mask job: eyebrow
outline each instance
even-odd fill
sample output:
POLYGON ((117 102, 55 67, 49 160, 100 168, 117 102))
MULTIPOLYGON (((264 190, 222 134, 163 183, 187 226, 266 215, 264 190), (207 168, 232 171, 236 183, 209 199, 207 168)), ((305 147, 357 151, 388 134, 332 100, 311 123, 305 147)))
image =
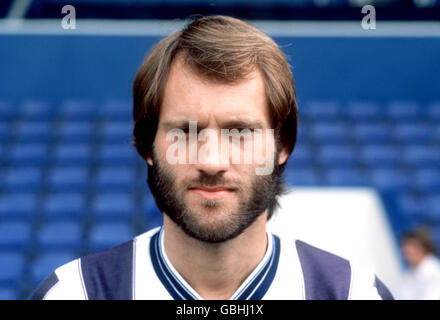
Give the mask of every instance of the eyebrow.
MULTIPOLYGON (((264 127, 263 123, 257 120, 243 120, 240 119, 227 121, 221 123, 221 128, 223 129, 238 128, 261 129, 264 127)), ((180 128, 188 128, 190 119, 185 120, 172 120, 164 121, 162 125, 165 129, 180 128)), ((206 126, 198 122, 197 125, 198 129, 202 129, 206 126)))

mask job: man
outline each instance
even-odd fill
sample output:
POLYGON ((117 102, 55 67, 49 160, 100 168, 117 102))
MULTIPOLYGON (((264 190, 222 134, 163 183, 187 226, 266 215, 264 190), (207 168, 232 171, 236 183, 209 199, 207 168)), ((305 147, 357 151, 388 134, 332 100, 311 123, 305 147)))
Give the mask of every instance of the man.
POLYGON ((399 292, 396 294, 397 298, 407 300, 440 300, 440 261, 434 254, 435 251, 433 242, 430 234, 427 230, 420 229, 407 232, 403 237, 402 242, 402 253, 409 266, 409 270, 404 275, 399 292))
POLYGON ((266 231, 266 224, 277 207, 277 197, 285 192, 281 175, 296 142, 297 128, 297 106, 293 78, 288 64, 275 42, 257 29, 242 21, 224 16, 210 16, 197 19, 184 28, 162 40, 145 59, 137 74, 133 87, 134 145, 148 166, 148 184, 163 215, 163 226, 141 235, 119 247, 78 259, 59 268, 37 289, 33 297, 41 299, 334 299, 372 299, 391 298, 390 293, 374 274, 355 267, 348 261, 300 241, 289 243, 266 231))

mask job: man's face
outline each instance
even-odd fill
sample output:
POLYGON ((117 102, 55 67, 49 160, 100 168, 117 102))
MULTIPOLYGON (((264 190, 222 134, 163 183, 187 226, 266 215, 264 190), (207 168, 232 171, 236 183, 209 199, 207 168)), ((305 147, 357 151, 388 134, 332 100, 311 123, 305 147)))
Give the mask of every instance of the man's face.
POLYGON ((413 267, 417 267, 422 260, 426 257, 427 253, 423 248, 422 246, 417 240, 413 239, 406 239, 403 243, 402 248, 402 252, 406 261, 413 267))
POLYGON ((153 156, 146 159, 150 165, 149 183, 160 209, 185 231, 189 235, 204 242, 222 242, 236 237, 263 214, 275 197, 276 186, 279 182, 278 164, 285 162, 288 158, 284 151, 276 152, 275 140, 267 129, 271 129, 263 79, 260 72, 253 72, 249 78, 233 85, 221 84, 200 78, 178 58, 172 66, 166 87, 153 149, 153 156), (252 143, 246 146, 242 138, 241 143, 233 142, 231 138, 227 146, 228 152, 219 145, 222 137, 221 129, 261 129, 262 135, 261 143, 252 143), (271 159, 268 155, 272 155, 275 162, 273 170, 266 175, 256 175, 256 168, 264 166, 253 157, 251 162, 243 160, 248 152, 271 159), (197 124, 197 131, 210 131, 205 139, 191 138, 188 129, 190 121, 197 124), (175 140, 166 137, 177 128, 186 133, 177 145, 175 140), (182 162, 176 163, 169 160, 178 153, 184 151, 182 162), (238 154, 241 161, 232 161, 233 156, 238 154))

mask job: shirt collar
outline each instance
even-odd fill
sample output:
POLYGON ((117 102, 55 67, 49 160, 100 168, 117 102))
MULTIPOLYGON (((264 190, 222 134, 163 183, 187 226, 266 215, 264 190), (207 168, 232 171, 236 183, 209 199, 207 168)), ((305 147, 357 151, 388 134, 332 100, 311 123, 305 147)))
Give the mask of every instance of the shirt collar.
MULTIPOLYGON (((265 294, 269 288, 275 276, 278 264, 280 253, 280 241, 278 237, 268 232, 267 233, 268 241, 267 250, 262 260, 231 297, 230 300, 260 300, 265 294)), ((164 286, 173 298, 177 300, 198 300, 202 298, 183 278, 171 264, 166 254, 164 247, 164 232, 163 227, 152 237, 150 244, 150 254, 155 272, 164 286)))

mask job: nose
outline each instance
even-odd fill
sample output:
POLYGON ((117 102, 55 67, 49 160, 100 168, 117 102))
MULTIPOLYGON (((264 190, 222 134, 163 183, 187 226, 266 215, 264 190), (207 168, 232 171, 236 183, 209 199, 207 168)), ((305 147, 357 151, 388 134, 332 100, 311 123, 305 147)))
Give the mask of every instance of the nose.
POLYGON ((201 140, 205 142, 199 147, 197 156, 197 160, 195 165, 197 170, 201 171, 209 175, 216 175, 222 172, 226 172, 229 168, 229 157, 225 149, 222 149, 221 142, 218 133, 213 130, 202 133, 201 140))

